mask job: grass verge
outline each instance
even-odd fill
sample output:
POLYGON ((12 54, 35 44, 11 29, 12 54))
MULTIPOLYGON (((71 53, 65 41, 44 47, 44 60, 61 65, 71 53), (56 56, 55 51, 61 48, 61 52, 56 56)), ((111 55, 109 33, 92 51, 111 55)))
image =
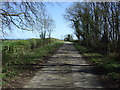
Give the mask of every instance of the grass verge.
POLYGON ((74 44, 77 49, 83 56, 83 58, 84 58, 94 65, 94 66, 93 70, 97 73, 103 76, 101 78, 102 80, 105 84, 106 86, 113 87, 120 87, 120 63, 115 60, 115 58, 116 60, 115 55, 111 54, 108 56, 103 55, 94 51, 90 48, 87 48, 83 46, 79 46, 81 45, 78 43, 74 43, 74 44))

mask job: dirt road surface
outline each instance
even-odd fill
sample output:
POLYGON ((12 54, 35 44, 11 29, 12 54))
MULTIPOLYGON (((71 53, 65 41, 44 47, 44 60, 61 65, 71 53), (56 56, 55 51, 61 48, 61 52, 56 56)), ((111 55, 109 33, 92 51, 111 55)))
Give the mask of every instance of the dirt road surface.
POLYGON ((52 56, 39 72, 37 72, 35 76, 28 82, 25 84, 23 88, 77 88, 75 87, 80 88, 104 88, 100 82, 96 74, 92 71, 92 65, 86 63, 86 62, 79 53, 76 49, 72 43, 68 42, 66 42, 57 52, 57 53, 52 56))

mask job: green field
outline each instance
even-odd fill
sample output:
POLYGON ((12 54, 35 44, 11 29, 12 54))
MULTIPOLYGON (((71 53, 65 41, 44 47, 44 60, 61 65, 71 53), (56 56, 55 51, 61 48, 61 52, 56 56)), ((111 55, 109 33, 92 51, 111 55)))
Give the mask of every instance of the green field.
POLYGON ((38 39, 30 39, 26 40, 4 40, 2 43, 2 74, 1 72, 0 76, 3 80, 3 84, 8 83, 8 79, 9 80, 16 77, 18 75, 23 72, 24 72, 26 71, 22 68, 27 68, 31 67, 32 69, 31 65, 36 64, 38 62, 43 61, 45 56, 46 56, 50 53, 52 52, 57 48, 61 46, 64 42, 60 40, 56 39, 44 39, 46 40, 38 39))

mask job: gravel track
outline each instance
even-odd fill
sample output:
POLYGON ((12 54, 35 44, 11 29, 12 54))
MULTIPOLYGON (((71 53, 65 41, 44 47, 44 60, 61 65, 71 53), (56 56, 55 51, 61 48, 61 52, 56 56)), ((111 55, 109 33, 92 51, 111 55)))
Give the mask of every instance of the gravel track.
POLYGON ((76 49, 72 43, 68 42, 66 42, 57 52, 57 53, 52 56, 48 61, 46 64, 44 64, 42 69, 38 72, 36 74, 30 81, 25 84, 23 88, 93 88, 95 89, 100 88, 104 88, 100 82, 97 76, 97 74, 92 71, 92 65, 88 64, 82 57, 76 49))

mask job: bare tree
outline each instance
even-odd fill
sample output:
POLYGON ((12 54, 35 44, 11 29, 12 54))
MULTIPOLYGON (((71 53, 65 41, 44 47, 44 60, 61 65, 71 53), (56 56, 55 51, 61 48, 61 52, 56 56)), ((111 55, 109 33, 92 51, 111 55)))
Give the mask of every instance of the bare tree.
POLYGON ((50 17, 48 17, 48 21, 47 24, 48 22, 47 30, 49 39, 50 37, 51 39, 51 35, 54 30, 55 26, 55 21, 50 17))
POLYGON ((14 28, 15 27, 19 28, 20 29, 30 31, 34 31, 35 26, 37 26, 37 22, 35 22, 39 19, 40 19, 42 11, 42 8, 44 8, 44 4, 41 2, 0 2, 1 5, 0 10, 0 15, 2 22, 1 21, 2 26, 1 29, 1 33, 3 33, 3 34, 7 32, 8 30, 12 31, 14 28))

